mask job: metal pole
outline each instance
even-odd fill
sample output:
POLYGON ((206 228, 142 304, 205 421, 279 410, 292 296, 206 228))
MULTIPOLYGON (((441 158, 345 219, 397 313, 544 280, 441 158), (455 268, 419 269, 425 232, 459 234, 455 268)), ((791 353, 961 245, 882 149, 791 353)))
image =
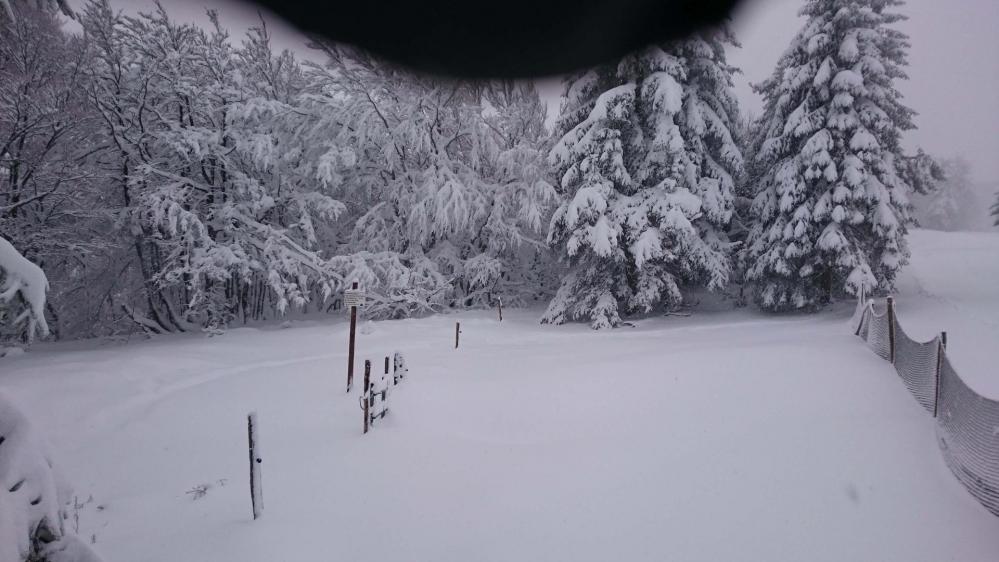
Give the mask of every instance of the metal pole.
MULTIPOLYGON (((347 392, 349 393, 352 388, 354 366, 356 331, 357 307, 351 305, 350 319, 348 357, 347 384, 347 392)), ((358 290, 358 282, 352 282, 352 290, 358 290)))
POLYGON ((890 361, 893 365, 895 362, 896 347, 895 342, 896 337, 895 330, 895 322, 894 299, 890 295, 887 299, 887 311, 889 326, 890 361))
POLYGON ((939 409, 939 401, 942 376, 942 368, 947 342, 947 332, 941 332, 938 347, 938 352, 935 387, 934 403, 934 408, 933 412, 934 418, 938 417, 939 409))
POLYGON ((257 435, 257 419, 255 413, 249 413, 248 419, 249 458, 250 466, 250 485, 253 520, 260 518, 263 509, 261 467, 262 459, 260 455, 260 450, 259 439, 257 435))

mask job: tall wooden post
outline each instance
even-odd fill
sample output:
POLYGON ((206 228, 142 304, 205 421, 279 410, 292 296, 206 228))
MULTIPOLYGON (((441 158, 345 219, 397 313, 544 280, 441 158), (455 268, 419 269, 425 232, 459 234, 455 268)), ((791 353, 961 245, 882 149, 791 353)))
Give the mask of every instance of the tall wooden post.
POLYGON ((503 318, 502 302, 501 298, 497 298, 498 310, 499 321, 502 322, 503 318))
POLYGON ((249 413, 248 419, 249 458, 250 466, 250 486, 253 517, 254 521, 262 515, 263 506, 262 493, 261 468, 262 460, 260 450, 260 444, 257 432, 258 427, 256 413, 249 413))
POLYGON ((458 349, 459 345, 460 329, 460 322, 456 322, 455 333, 455 349, 458 349))
POLYGON ((941 332, 939 342, 936 374, 933 416, 938 418, 939 410, 939 402, 942 377, 942 367, 947 344, 947 332, 941 332))
MULTIPOLYGON (((347 384, 347 393, 351 391, 353 379, 354 361, 355 353, 357 307, 356 306, 351 306, 350 319, 348 357, 347 384)), ((352 290, 358 290, 358 282, 352 282, 352 290)))
POLYGON ((370 383, 370 378, 371 364, 370 360, 365 360, 364 378, 363 385, 363 392, 362 396, 363 402, 363 412, 364 416, 363 431, 366 435, 369 429, 370 419, 370 408, 372 397, 370 392, 371 388, 370 383))
POLYGON ((893 365, 895 363, 896 345, 895 321, 894 299, 890 295, 887 299, 887 314, 889 325, 889 333, 890 361, 893 365))

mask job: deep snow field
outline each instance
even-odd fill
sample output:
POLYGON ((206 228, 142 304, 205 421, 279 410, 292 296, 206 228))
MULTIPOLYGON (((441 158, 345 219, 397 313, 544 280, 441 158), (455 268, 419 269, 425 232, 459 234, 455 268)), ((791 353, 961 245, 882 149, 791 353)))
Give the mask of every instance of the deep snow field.
MULTIPOLYGON (((946 468, 935 441, 934 420, 911 397, 888 363, 872 354, 846 325, 853 308, 847 303, 822 315, 766 316, 752 310, 704 307, 692 316, 651 317, 619 330, 594 332, 582 325, 539 326, 540 310, 506 311, 502 323, 489 311, 361 324, 355 391, 345 395, 346 322, 343 317, 291 323, 291 327, 242 328, 217 337, 185 336, 119 343, 82 342, 42 345, 19 357, 0 359, 0 389, 13 396, 49 436, 80 500, 94 499, 78 510, 80 535, 96 538, 96 548, 109 562, 482 561, 983 561, 999 561, 999 522, 969 495, 946 468), (396 349, 405 353, 411 374, 390 396, 388 416, 362 436, 358 395, 365 357, 380 370, 383 357, 396 349), (257 410, 261 427, 264 515, 252 522, 248 488, 246 413, 257 410), (461 348, 454 350, 454 321, 462 323, 461 348), (190 492, 202 483, 210 486, 201 498, 190 492)), ((913 259, 899 283, 898 314, 905 329, 919 339, 947 329, 956 369, 979 391, 999 398, 999 234, 913 233, 913 259)))

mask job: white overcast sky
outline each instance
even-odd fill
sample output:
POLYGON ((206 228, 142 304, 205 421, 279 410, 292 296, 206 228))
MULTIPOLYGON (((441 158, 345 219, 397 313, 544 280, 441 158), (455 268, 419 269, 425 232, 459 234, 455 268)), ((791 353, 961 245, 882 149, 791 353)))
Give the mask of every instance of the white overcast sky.
MULTIPOLYGON (((980 182, 999 183, 999 16, 999 0, 908 0, 900 11, 911 18, 898 26, 911 37, 909 80, 899 85, 907 104, 919 113, 916 120, 919 129, 907 135, 906 141, 911 150, 920 145, 930 153, 944 157, 962 155, 972 163, 975 178, 980 182)), ((737 92, 744 109, 756 115, 760 110, 761 102, 748 85, 766 78, 803 22, 796 14, 804 0, 745 0, 734 18, 734 28, 743 48, 732 50, 730 60, 744 72, 737 80, 737 92)), ((237 0, 161 0, 169 12, 180 19, 205 23, 205 6, 217 8, 236 40, 257 18, 257 6, 237 0)), ((297 31, 271 15, 265 15, 278 47, 294 49, 305 56, 309 56, 297 31)), ((538 84, 553 113, 557 113, 559 89, 556 79, 538 84)), ((151 8, 153 0, 112 0, 113 5, 131 13, 151 8)), ((83 0, 70 0, 77 7, 83 0)))

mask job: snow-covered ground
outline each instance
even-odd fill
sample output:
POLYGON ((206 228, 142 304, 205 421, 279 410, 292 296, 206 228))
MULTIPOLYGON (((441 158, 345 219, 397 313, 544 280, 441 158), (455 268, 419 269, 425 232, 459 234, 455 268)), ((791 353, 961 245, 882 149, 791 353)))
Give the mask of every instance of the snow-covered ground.
POLYGON ((980 393, 999 400, 999 233, 944 232, 917 230, 910 234, 912 256, 909 265, 900 276, 896 298, 899 321, 910 336, 921 341, 929 341, 939 331, 948 331, 948 356, 964 380, 980 393))
MULTIPOLYGON (((237 329, 218 337, 187 336, 102 346, 89 342, 39 346, 28 354, 0 360, 0 384, 47 432, 81 499, 80 530, 110 562, 287 561, 770 560, 995 561, 999 550, 999 520, 978 504, 946 469, 935 441, 934 422, 908 393, 890 366, 870 352, 846 327, 850 308, 813 316, 765 316, 751 310, 702 310, 693 316, 646 319, 631 328, 594 332, 583 326, 546 327, 536 323, 541 311, 505 311, 502 324, 488 311, 371 324, 358 338, 359 363, 370 357, 378 371, 384 356, 397 349, 405 353, 411 374, 389 399, 390 414, 363 437, 357 391, 344 394, 346 329, 343 319, 295 322, 291 328, 237 329), (262 430, 264 518, 251 522, 245 414, 257 410, 262 430), (461 348, 454 350, 454 321, 462 323, 461 348), (199 500, 192 491, 203 484, 210 486, 199 500)), ((999 235, 914 233, 913 259, 900 284, 899 316, 915 338, 948 329, 956 367, 975 387, 999 395, 994 366, 999 355, 999 235)))

